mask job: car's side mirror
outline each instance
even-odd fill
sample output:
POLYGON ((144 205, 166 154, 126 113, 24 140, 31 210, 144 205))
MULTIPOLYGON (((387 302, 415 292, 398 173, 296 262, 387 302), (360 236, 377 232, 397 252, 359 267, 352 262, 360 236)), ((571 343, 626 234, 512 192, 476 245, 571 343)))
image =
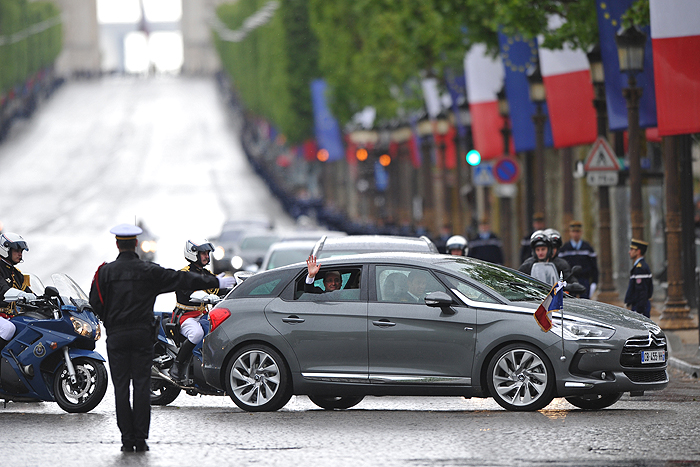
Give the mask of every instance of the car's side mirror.
POLYGON ((453 304, 453 300, 449 295, 444 292, 437 291, 435 292, 431 292, 426 295, 424 299, 425 305, 432 307, 448 307, 453 304))

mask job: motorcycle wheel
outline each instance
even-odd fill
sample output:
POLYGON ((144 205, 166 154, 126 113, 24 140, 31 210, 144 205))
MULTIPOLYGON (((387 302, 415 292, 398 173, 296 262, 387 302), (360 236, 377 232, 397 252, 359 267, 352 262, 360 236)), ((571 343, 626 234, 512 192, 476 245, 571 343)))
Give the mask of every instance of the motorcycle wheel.
POLYGON ((95 408, 101 401, 106 393, 108 377, 106 369, 103 362, 87 357, 80 357, 72 360, 77 379, 74 385, 72 381, 64 360, 58 369, 54 381, 54 391, 56 402, 63 410, 69 413, 85 413, 95 408))
POLYGON ((364 398, 364 396, 324 396, 308 395, 309 399, 316 405, 326 410, 332 410, 336 409, 341 410, 350 408, 360 403, 364 398))
POLYGON ((179 395, 182 390, 178 387, 161 379, 151 377, 151 405, 159 405, 164 406, 172 403, 179 395))

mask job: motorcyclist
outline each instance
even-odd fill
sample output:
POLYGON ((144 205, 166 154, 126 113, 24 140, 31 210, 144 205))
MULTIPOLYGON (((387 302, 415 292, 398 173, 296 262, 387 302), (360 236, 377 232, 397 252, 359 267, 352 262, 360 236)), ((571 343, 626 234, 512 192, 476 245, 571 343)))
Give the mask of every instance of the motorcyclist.
POLYGON ((447 254, 459 256, 466 256, 468 251, 468 243, 465 237, 458 235, 454 235, 447 239, 445 249, 447 254))
MULTIPOLYGON (((26 241, 18 234, 8 232, 0 233, 0 297, 4 297, 6 292, 12 288, 20 290, 19 297, 29 300, 36 298, 29 286, 29 277, 22 274, 15 266, 23 261, 23 251, 29 251, 26 241)), ((0 351, 12 338, 16 329, 10 318, 18 313, 15 302, 8 303, 4 301, 0 301, 0 351)))
MULTIPOLYGON (((170 376, 174 379, 180 381, 184 378, 186 369, 194 349, 203 339, 204 331, 199 321, 208 310, 207 305, 190 302, 190 296, 194 290, 176 290, 176 297, 177 302, 173 314, 173 320, 179 324, 181 334, 186 338, 179 349, 176 361, 170 371, 170 376)), ((181 270, 207 275, 214 275, 204 267, 210 263, 210 252, 214 251, 214 246, 206 240, 187 240, 184 249, 184 255, 189 264, 181 270)), ((206 293, 220 294, 220 289, 207 289, 206 293)))
POLYGON ((538 230, 532 233, 530 240, 531 252, 531 257, 526 259, 519 268, 519 271, 523 272, 547 283, 554 284, 559 279, 558 270, 550 261, 552 251, 550 237, 545 234, 543 230, 538 230), (545 264, 549 263, 547 267, 537 267, 537 275, 533 271, 533 267, 537 264, 545 264))

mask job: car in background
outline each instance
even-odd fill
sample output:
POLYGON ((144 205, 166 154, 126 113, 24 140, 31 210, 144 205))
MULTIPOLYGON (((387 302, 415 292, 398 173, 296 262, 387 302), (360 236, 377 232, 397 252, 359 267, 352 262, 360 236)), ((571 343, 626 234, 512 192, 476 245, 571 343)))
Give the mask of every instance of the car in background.
POLYGON ((217 274, 228 271, 236 271, 242 269, 234 267, 238 264, 239 259, 235 259, 234 264, 231 263, 236 255, 235 251, 237 246, 246 234, 254 232, 266 233, 272 231, 274 227, 273 221, 266 217, 253 217, 226 221, 223 225, 219 235, 210 239, 215 248, 211 261, 213 272, 217 274))
POLYGON ((225 391, 240 408, 247 411, 269 411, 281 409, 293 395, 306 395, 323 409, 345 409, 356 405, 367 395, 491 397, 506 410, 533 411, 547 406, 554 398, 563 397, 576 407, 595 411, 614 404, 626 391, 635 396, 668 386, 666 335, 657 325, 640 314, 592 300, 564 297, 562 310, 551 312, 552 330, 544 332, 533 314, 549 295, 552 287, 516 270, 470 258, 446 255, 399 252, 336 257, 323 260, 315 285, 322 292, 324 273, 338 271, 342 284, 340 290, 312 294, 305 284, 306 265, 300 263, 254 274, 232 291, 208 313, 213 327, 203 343, 203 374, 208 384, 225 391))
POLYGON ((284 266, 298 262, 306 261, 317 242, 323 238, 349 238, 346 233, 337 231, 311 231, 301 230, 287 233, 281 237, 279 241, 271 245, 264 257, 260 266, 259 270, 262 271, 284 266))
POLYGON ((158 239, 146 226, 144 222, 140 220, 137 225, 142 229, 142 233, 138 237, 138 254, 141 259, 147 261, 155 262, 158 243, 158 239))

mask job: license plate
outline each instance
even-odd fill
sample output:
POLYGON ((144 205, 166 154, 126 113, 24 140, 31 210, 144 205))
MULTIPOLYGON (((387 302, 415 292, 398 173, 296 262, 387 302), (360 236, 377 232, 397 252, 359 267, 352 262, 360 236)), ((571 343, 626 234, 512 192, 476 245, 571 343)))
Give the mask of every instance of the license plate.
POLYGON ((652 351, 642 351, 642 364, 651 363, 661 363, 665 362, 665 350, 656 350, 652 351))

